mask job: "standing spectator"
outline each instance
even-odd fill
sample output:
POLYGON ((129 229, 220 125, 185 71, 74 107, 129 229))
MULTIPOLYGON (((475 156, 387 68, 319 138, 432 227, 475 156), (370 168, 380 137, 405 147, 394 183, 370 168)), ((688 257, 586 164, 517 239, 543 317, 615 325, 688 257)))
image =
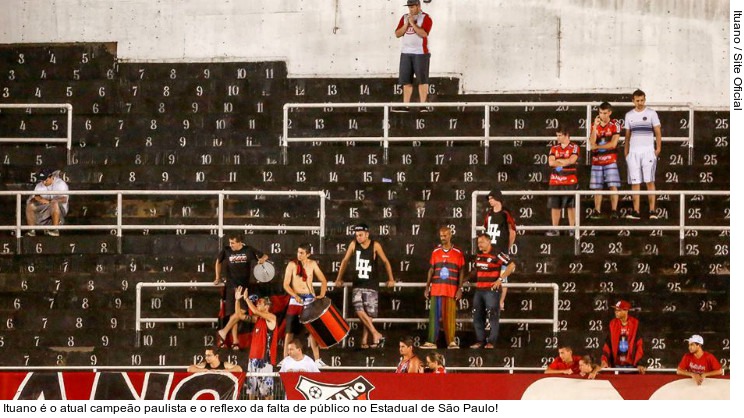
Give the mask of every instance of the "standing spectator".
MULTIPOLYGON (((225 307, 224 312, 229 315, 237 311, 235 304, 241 301, 231 297, 239 286, 248 290, 249 295, 258 294, 265 297, 268 292, 267 286, 259 286, 255 281, 251 281, 253 261, 262 264, 268 260, 268 255, 244 243, 243 235, 233 232, 228 235, 229 245, 223 248, 218 255, 215 264, 215 274, 214 285, 221 283, 223 272, 223 265, 227 279, 224 294, 225 307)), ((217 333, 221 338, 231 332, 233 349, 238 346, 238 321, 230 327, 225 327, 217 333)), ((236 307, 244 310, 243 305, 236 307)))
POLYGON ((494 249, 494 254, 503 253, 509 254, 516 238, 516 224, 514 218, 509 210, 504 207, 503 202, 503 196, 501 190, 495 189, 488 193, 487 199, 489 207, 486 212, 483 225, 485 231, 491 238, 491 243, 494 249))
POLYGON ((641 375, 645 373, 646 367, 641 364, 644 355, 643 348, 643 341, 642 336, 639 330, 639 322, 636 318, 629 316, 628 312, 631 308, 631 303, 620 299, 614 306, 615 318, 611 320, 608 327, 609 333, 606 338, 602 351, 601 367, 626 368, 637 368, 641 375))
MULTIPOLYGON (((428 94, 430 53, 428 45, 428 37, 433 23, 431 17, 422 11, 419 0, 407 0, 406 5, 410 12, 402 16, 395 31, 396 38, 403 38, 401 51, 399 71, 399 84, 403 86, 403 100, 405 104, 410 102, 413 90, 413 79, 414 73, 418 84, 419 99, 421 103, 426 103, 428 94)), ((393 110, 396 111, 407 111, 407 107, 393 110)), ((423 113, 430 110, 427 108, 422 108, 423 113)))
POLYGON ((563 344, 558 350, 558 355, 545 370, 544 374, 562 374, 571 375, 580 373, 580 364, 581 356, 575 355, 573 353, 572 347, 563 344))
POLYGON ((405 336, 400 339, 399 346, 399 352, 402 357, 396 369, 396 373, 423 373, 424 367, 419 357, 414 353, 413 338, 409 336, 405 336))
POLYGON ((504 307, 504 303, 507 291, 501 284, 508 282, 508 276, 515 270, 515 265, 506 253, 500 253, 494 256, 490 238, 486 233, 482 233, 477 236, 478 253, 475 258, 475 268, 470 274, 476 278, 476 288, 473 299, 473 324, 477 341, 469 348, 494 348, 498 336, 500 312, 504 307), (490 323, 490 333, 487 338, 485 332, 487 317, 490 323))
POLYGON ((229 372, 242 372, 242 368, 238 365, 233 364, 229 362, 220 360, 220 355, 218 349, 214 347, 210 347, 205 349, 204 361, 194 365, 189 366, 188 371, 190 373, 206 372, 216 370, 221 370, 229 372))
POLYGON ((377 263, 378 257, 383 263, 388 277, 387 286, 392 288, 395 284, 391 265, 380 243, 370 239, 368 225, 361 223, 354 227, 355 239, 351 241, 339 268, 335 286, 343 286, 343 277, 350 259, 354 256, 354 272, 352 298, 353 307, 363 326, 362 338, 360 344, 362 348, 371 348, 384 347, 385 339, 377 330, 373 323, 373 318, 377 317, 378 309, 378 300, 377 263), (374 343, 368 346, 368 339, 371 334, 374 343))
MULTIPOLYGON (((287 311, 285 341, 290 341, 305 330, 304 326, 300 323, 300 316, 306 306, 316 299, 312 280, 317 277, 321 285, 320 293, 316 298, 321 299, 325 297, 327 286, 326 278, 315 260, 308 259, 311 249, 310 244, 304 243, 297 247, 297 259, 290 261, 286 267, 283 288, 291 297, 287 311)), ((313 337, 309 336, 308 341, 318 368, 327 366, 320 358, 319 347, 313 337)), ((284 354, 286 358, 288 354, 288 348, 285 344, 284 354)))
POLYGON ((440 330, 443 329, 448 349, 458 349, 459 347, 455 340, 456 301, 462 297, 462 287, 464 280, 464 273, 465 257, 461 250, 454 246, 451 241, 453 233, 449 227, 444 226, 439 229, 440 245, 432 253, 430 260, 430 268, 427 274, 427 283, 424 296, 430 303, 429 310, 428 341, 419 348, 426 349, 435 349, 440 330))
POLYGON ((282 360, 280 372, 320 372, 320 371, 315 362, 308 356, 302 353, 303 346, 301 340, 295 338, 294 340, 287 342, 289 355, 282 360))
POLYGON ((591 356, 589 355, 584 355, 579 362, 579 374, 580 376, 591 380, 595 378, 601 368, 600 365, 595 364, 591 356))
MULTIPOLYGON (((39 181, 36 185, 34 190, 40 192, 40 195, 33 195, 27 200, 26 213, 26 218, 28 226, 41 225, 51 225, 56 226, 64 224, 64 218, 68 212, 69 204, 69 195, 45 195, 41 193, 49 191, 68 191, 69 188, 66 182, 59 177, 59 172, 51 169, 44 169, 39 172, 37 177, 39 181)), ((52 230, 45 230, 44 233, 51 236, 59 236, 59 230, 56 229, 52 230)), ((33 229, 27 232, 26 236, 35 236, 37 232, 33 229)))
POLYGON ((426 368, 425 372, 429 373, 440 374, 445 374, 446 370, 444 364, 444 356, 437 352, 431 352, 426 355, 425 359, 426 363, 426 368))
MULTIPOLYGON (((255 323, 252 334, 251 344, 249 354, 248 373, 272 373, 273 369, 271 361, 271 349, 273 336, 276 325, 276 315, 270 312, 272 303, 270 297, 263 297, 259 298, 255 305, 251 300, 247 290, 241 296, 246 302, 251 313, 250 320, 255 323)), ((251 376, 248 383, 248 391, 252 399, 268 399, 272 392, 273 388, 273 378, 270 376, 260 376, 262 377, 251 376)))
MULTIPOLYGON (((655 185, 655 173, 658 157, 661 151, 662 141, 660 120, 656 111, 646 107, 646 94, 640 90, 636 90, 633 94, 634 109, 628 111, 625 117, 625 138, 624 151, 628 168, 628 181, 633 191, 640 191, 642 182, 646 184, 647 190, 652 191, 656 190, 655 185)), ((633 211, 625 215, 625 219, 640 219, 640 195, 633 195, 633 211)), ((649 219, 658 219, 659 215, 656 209, 656 195, 649 195, 649 219)))
POLYGON ((701 385, 706 377, 713 376, 723 375, 723 370, 718 360, 710 353, 703 350, 704 339, 699 335, 694 335, 687 339, 689 352, 684 355, 677 369, 677 375, 688 376, 692 378, 697 385, 701 385))
MULTIPOLYGON (((576 190, 578 186, 577 171, 577 163, 579 156, 579 149, 578 145, 571 143, 568 129, 565 125, 561 125, 556 132, 558 144, 552 147, 549 154, 548 163, 552 169, 549 181, 549 190, 554 191, 572 191, 576 190)), ((552 195, 548 197, 548 206, 551 210, 551 218, 553 226, 558 226, 560 221, 562 208, 567 210, 569 226, 574 226, 575 222, 575 195, 571 194, 569 195, 552 195)), ((559 231, 555 230, 546 231, 546 236, 556 236, 560 235, 559 231)), ((573 231, 569 231, 569 235, 573 234, 573 231)))
MULTIPOLYGON (((606 186, 612 191, 617 191, 621 184, 617 161, 617 147, 620 135, 620 123, 615 119, 611 119, 612 107, 608 102, 602 102, 599 107, 599 114, 595 118, 589 140, 592 154, 591 166, 590 189, 595 190, 601 190, 606 186)), ((594 198, 594 208, 589 217, 593 219, 601 219, 602 195, 596 194, 594 198)), ((610 202, 611 206, 610 219, 618 219, 617 209, 619 196, 615 194, 610 196, 610 202)))

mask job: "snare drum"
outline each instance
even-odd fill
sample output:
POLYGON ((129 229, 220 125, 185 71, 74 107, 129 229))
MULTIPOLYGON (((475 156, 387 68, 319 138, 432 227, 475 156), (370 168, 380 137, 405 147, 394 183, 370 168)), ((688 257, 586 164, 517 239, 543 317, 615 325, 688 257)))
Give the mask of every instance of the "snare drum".
POLYGON ((300 318, 300 322, 304 325, 317 343, 322 348, 328 348, 342 341, 349 333, 350 327, 333 305, 330 299, 326 297, 322 299, 317 299, 311 303, 305 306, 300 318))

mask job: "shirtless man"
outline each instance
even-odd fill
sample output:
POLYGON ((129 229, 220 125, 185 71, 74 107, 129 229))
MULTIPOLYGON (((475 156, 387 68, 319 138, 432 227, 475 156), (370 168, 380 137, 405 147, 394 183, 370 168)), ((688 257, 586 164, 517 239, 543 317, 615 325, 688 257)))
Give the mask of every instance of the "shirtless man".
MULTIPOLYGON (((296 259, 289 262, 285 271, 283 288, 291 297, 290 303, 287 310, 285 342, 291 341, 304 329, 299 320, 304 307, 316 299, 313 286, 313 280, 316 276, 322 285, 317 299, 324 299, 327 288, 327 280, 316 261, 309 259, 311 244, 303 243, 298 246, 296 259)), ((310 335, 308 339, 317 366, 321 368, 327 365, 320 358, 318 345, 310 335)), ((288 356, 288 344, 284 345, 284 356, 288 356)))

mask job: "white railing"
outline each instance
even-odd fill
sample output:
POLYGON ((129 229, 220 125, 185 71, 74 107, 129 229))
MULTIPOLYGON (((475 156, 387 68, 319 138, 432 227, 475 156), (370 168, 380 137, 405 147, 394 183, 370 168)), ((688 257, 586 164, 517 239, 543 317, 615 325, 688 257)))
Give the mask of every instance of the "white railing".
MULTIPOLYGON (((670 190, 662 191, 634 191, 630 190, 614 191, 584 191, 520 190, 518 191, 501 191, 506 196, 520 196, 529 195, 533 196, 574 195, 575 199, 575 226, 560 226, 544 225, 518 226, 518 229, 525 231, 545 231, 549 230, 566 231, 573 231, 574 247, 575 255, 580 252, 581 231, 646 231, 665 230, 678 231, 680 240, 679 251, 680 256, 684 255, 685 233, 690 230, 705 231, 730 231, 730 226, 720 225, 701 225, 691 226, 685 224, 685 197, 696 195, 723 196, 730 196, 730 191, 694 190, 674 191, 670 190), (581 225, 581 201, 580 196, 592 196, 599 195, 605 196, 614 195, 672 195, 680 197, 679 208, 679 223, 675 225, 636 225, 623 220, 618 220, 616 225, 581 225)), ((488 196, 489 191, 474 191, 471 195, 471 244, 475 249, 475 240, 478 232, 484 230, 479 217, 483 212, 478 212, 478 197, 488 196)), ((544 206, 547 214, 548 209, 544 206)))
MULTIPOLYGON (((142 292, 144 288, 158 288, 162 290, 169 288, 217 288, 225 286, 221 284, 215 285, 210 282, 176 282, 164 283, 141 282, 136 285, 135 326, 137 347, 140 343, 140 335, 143 323, 218 323, 218 317, 198 317, 194 318, 176 317, 161 318, 147 317, 142 318, 142 292)), ((507 288, 552 289, 552 317, 544 319, 525 318, 521 319, 500 317, 500 323, 552 324, 552 333, 558 333, 559 317, 559 286, 555 283, 509 283, 502 285, 507 288)), ((373 322, 380 323, 426 323, 430 320, 427 318, 409 318, 397 317, 395 318, 372 318, 373 322)), ((349 303, 348 290, 352 285, 346 282, 343 286, 343 299, 341 313, 343 318, 350 322, 359 322, 358 318, 351 318, 347 313, 349 303)), ((426 283, 396 283, 395 288, 424 288, 426 283)), ((473 318, 458 318, 456 322, 471 323, 473 318)), ((329 282, 329 290, 334 290, 333 282, 329 282)), ((379 287, 386 287, 386 282, 380 282, 379 287)), ((314 283, 314 287, 319 287, 321 283, 314 283)))
MULTIPOLYGON (((404 105, 413 108, 483 108, 483 134, 475 136, 390 136, 390 108, 404 106, 399 102, 377 103, 286 103, 283 107, 283 129, 281 141, 283 162, 287 163, 287 150, 290 142, 346 142, 350 141, 369 142, 381 142, 383 147, 384 163, 388 162, 389 142, 411 142, 415 141, 430 142, 442 141, 463 142, 482 142, 484 148, 484 164, 488 164, 490 141, 551 141, 556 139, 554 134, 539 136, 491 135, 491 113, 502 107, 512 108, 547 107, 557 108, 555 112, 566 112, 569 107, 577 107, 584 108, 586 117, 583 128, 584 134, 583 139, 586 144, 587 156, 589 152, 589 137, 591 133, 592 109, 600 105, 600 102, 454 102, 408 103, 404 105), (290 137, 289 114, 293 109, 320 109, 346 108, 356 108, 360 109, 373 108, 383 108, 381 135, 368 137, 362 136, 326 137, 319 136, 305 137, 290 137)), ((689 103, 658 103, 647 105, 661 111, 688 111, 688 135, 684 137, 664 136, 662 141, 688 143, 688 164, 692 164, 694 145, 694 107, 689 103)))
POLYGON ((11 104, 6 104, 0 103, 0 109, 6 108, 11 109, 30 109, 34 108, 43 109, 65 109, 67 122, 66 138, 52 137, 0 137, 0 143, 62 143, 66 144, 68 165, 70 161, 70 155, 72 144, 72 130, 73 106, 67 103, 53 104, 39 103, 33 104, 29 103, 11 104))
POLYGON ((171 190, 71 190, 69 191, 43 191, 44 195, 116 196, 116 223, 110 224, 80 225, 36 225, 32 226, 24 225, 24 196, 39 195, 37 191, 0 191, 0 198, 4 196, 14 196, 16 200, 16 221, 14 226, 6 226, 0 225, 0 231, 6 230, 14 232, 17 239, 19 254, 21 250, 21 241, 24 231, 33 230, 108 230, 115 231, 119 241, 119 253, 121 249, 120 240, 125 230, 216 230, 220 239, 226 230, 281 231, 301 231, 318 232, 320 240, 320 253, 324 253, 325 223, 325 191, 205 191, 171 190), (290 226, 286 225, 239 225, 225 224, 224 213, 225 200, 232 196, 309 196, 319 198, 319 225, 290 226), (159 197, 168 196, 178 197, 191 196, 211 196, 218 199, 218 210, 216 216, 216 223, 206 224, 185 224, 165 225, 141 224, 125 224, 123 217, 123 205, 125 196, 155 196, 159 197))

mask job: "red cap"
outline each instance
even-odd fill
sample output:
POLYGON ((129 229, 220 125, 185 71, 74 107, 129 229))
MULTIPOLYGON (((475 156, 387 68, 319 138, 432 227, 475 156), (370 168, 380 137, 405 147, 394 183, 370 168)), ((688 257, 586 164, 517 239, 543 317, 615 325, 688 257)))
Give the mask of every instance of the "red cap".
POLYGON ((632 306, 631 305, 630 303, 624 300, 620 300, 614 305, 614 309, 617 310, 630 310, 632 306))

